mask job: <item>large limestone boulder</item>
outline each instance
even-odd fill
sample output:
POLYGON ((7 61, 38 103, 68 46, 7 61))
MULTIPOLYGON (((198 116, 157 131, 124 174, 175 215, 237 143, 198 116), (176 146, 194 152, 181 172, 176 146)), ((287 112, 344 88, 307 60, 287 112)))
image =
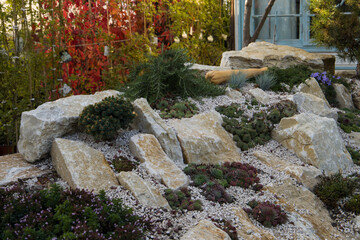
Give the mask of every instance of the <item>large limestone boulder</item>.
POLYGON ((331 55, 320 54, 316 53, 310 53, 304 50, 298 48, 287 46, 277 45, 266 42, 255 42, 251 43, 240 51, 228 51, 223 53, 220 65, 222 67, 230 67, 234 69, 256 68, 276 66, 280 68, 287 68, 294 65, 304 64, 314 70, 325 70, 334 73, 335 69, 335 57, 331 55))
POLYGON ((336 94, 336 99, 339 104, 339 108, 344 108, 353 109, 355 108, 352 99, 351 94, 347 88, 342 84, 333 83, 335 84, 333 84, 336 94))
POLYGON ((221 84, 226 82, 231 79, 231 75, 240 73, 245 75, 247 79, 250 78, 257 76, 268 70, 267 66, 262 68, 254 68, 244 69, 232 70, 214 71, 210 71, 206 73, 205 78, 211 81, 212 83, 217 84, 221 84))
POLYGON ((106 190, 113 186, 118 186, 119 184, 115 175, 101 152, 92 148, 81 142, 58 138, 53 141, 51 152, 52 161, 55 169, 60 176, 69 184, 71 188, 76 188, 92 190, 98 192, 103 189, 106 190))
POLYGON ((245 98, 240 91, 235 90, 229 87, 228 86, 225 90, 225 95, 234 100, 243 102, 244 104, 245 102, 245 98))
POLYGON ((228 234, 219 228, 214 225, 211 221, 207 220, 201 220, 196 226, 192 228, 184 235, 179 239, 182 240, 231 240, 231 239, 228 234))
POLYGON ((37 177, 45 174, 49 172, 50 171, 45 171, 38 168, 34 165, 29 163, 25 160, 21 154, 17 153, 18 154, 13 154, 2 156, 0 156, 0 186, 5 185, 9 183, 17 181, 19 179, 23 179, 37 177))
POLYGON ((265 187, 266 190, 268 190, 278 196, 279 202, 283 207, 284 205, 286 211, 291 212, 295 212, 303 218, 308 221, 312 224, 317 236, 321 239, 347 239, 339 231, 332 226, 332 220, 329 215, 329 214, 321 200, 316 197, 312 192, 303 187, 298 187, 292 184, 292 183, 289 179, 284 181, 284 183, 280 185, 275 185, 271 184, 265 187))
POLYGON ((357 92, 356 90, 352 95, 352 98, 355 108, 360 109, 360 88, 357 92))
POLYGON ((144 180, 135 173, 133 172, 122 172, 117 176, 121 185, 128 189, 143 206, 150 207, 158 207, 156 208, 162 207, 171 210, 171 208, 166 199, 161 195, 160 191, 144 180))
POLYGON ((332 118, 336 120, 337 120, 338 116, 337 112, 329 108, 328 103, 326 102, 322 99, 314 95, 300 92, 301 93, 298 93, 293 96, 293 100, 297 106, 297 108, 298 112, 302 113, 309 112, 324 117, 332 118))
POLYGON ((172 189, 178 189, 187 185, 188 185, 189 179, 185 174, 166 154, 161 147, 159 142, 153 135, 149 134, 139 134, 131 137, 129 145, 131 151, 144 165, 148 172, 158 179, 162 181, 166 186, 172 189))
POLYGON ((179 164, 179 165, 183 165, 183 156, 180 144, 177 138, 175 130, 167 125, 165 123, 161 117, 151 108, 146 99, 141 98, 134 101, 133 105, 137 116, 134 120, 134 126, 136 127, 145 133, 153 134, 158 140, 161 146, 170 159, 179 164))
POLYGON ((241 208, 236 207, 238 208, 233 208, 232 210, 234 214, 239 220, 241 224, 241 228, 237 229, 238 236, 244 238, 242 239, 263 240, 274 240, 276 239, 274 235, 268 231, 257 227, 252 223, 247 213, 241 208))
POLYGON ((305 81, 305 83, 301 83, 298 88, 299 91, 305 93, 311 94, 324 100, 328 106, 329 108, 330 106, 325 96, 316 79, 312 77, 305 81))
POLYGON ((260 88, 252 88, 254 89, 250 89, 249 92, 259 103, 264 104, 265 104, 265 105, 269 103, 271 99, 270 98, 269 94, 268 94, 260 88))
POLYGON ((202 163, 207 164, 218 164, 224 162, 229 162, 240 161, 240 155, 236 146, 229 133, 221 126, 222 122, 222 118, 220 114, 214 110, 212 111, 196 115, 192 118, 176 119, 169 121, 170 125, 174 127, 183 150, 184 158, 187 163, 194 163, 198 164, 202 163))
POLYGON ((278 127, 272 131, 272 136, 273 138, 287 148, 294 151, 298 157, 306 163, 310 164, 320 169, 320 171, 324 171, 326 175, 337 173, 339 171, 344 170, 353 166, 353 163, 350 155, 346 149, 335 120, 330 118, 321 117, 311 113, 302 113, 289 118, 282 118, 278 127))
POLYGON ((265 152, 261 151, 254 152, 254 156, 258 158, 262 162, 267 165, 279 171, 285 172, 298 181, 304 184, 308 189, 312 190, 316 184, 320 182, 320 177, 322 174, 320 170, 312 166, 301 166, 285 161, 270 153, 265 152))
POLYGON ((83 109, 87 106, 99 102, 109 96, 115 96, 119 94, 119 92, 112 90, 107 90, 109 91, 98 92, 93 95, 78 95, 60 99, 52 102, 44 103, 34 110, 23 112, 21 117, 20 134, 20 138, 17 145, 19 151, 25 158, 29 162, 33 162, 47 156, 50 151, 52 142, 55 138, 60 137, 72 131, 76 128, 78 118, 83 109))

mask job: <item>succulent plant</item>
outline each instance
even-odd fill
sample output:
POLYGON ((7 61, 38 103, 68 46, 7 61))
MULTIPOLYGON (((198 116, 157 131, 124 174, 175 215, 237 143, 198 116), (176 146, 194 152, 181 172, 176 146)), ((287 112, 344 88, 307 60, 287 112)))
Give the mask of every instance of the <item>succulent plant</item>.
POLYGON ((113 140, 116 136, 119 129, 127 128, 134 118, 135 114, 133 113, 134 109, 131 103, 121 97, 116 97, 112 96, 104 99, 100 102, 86 107, 84 109, 80 115, 78 122, 80 129, 87 133, 92 135, 98 140, 113 140))
POLYGON ((120 156, 116 156, 112 161, 112 163, 114 167, 117 172, 126 171, 131 171, 136 168, 138 164, 132 161, 127 158, 120 156))
POLYGON ((269 120, 274 124, 276 124, 280 122, 281 118, 281 111, 280 113, 279 109, 272 109, 268 115, 267 118, 269 120))
POLYGON ((181 188, 180 190, 176 190, 176 191, 170 189, 166 189, 164 192, 164 196, 167 200, 168 201, 171 208, 176 210, 177 209, 186 209, 190 211, 195 211, 193 210, 201 211, 202 209, 202 204, 200 200, 192 200, 191 197, 190 191, 186 188, 181 188))
POLYGON ((249 208, 243 209, 256 220, 262 224, 266 227, 274 227, 280 224, 284 224, 286 222, 287 218, 287 214, 283 211, 282 211, 280 206, 279 205, 275 205, 269 202, 258 202, 253 200, 248 203, 248 204, 251 208, 250 210, 249 208))
POLYGON ((227 105, 219 106, 218 106, 214 109, 221 114, 226 116, 227 117, 232 118, 236 118, 240 117, 243 113, 242 108, 241 110, 241 105, 236 103, 231 103, 233 104, 226 106, 227 105))
POLYGON ((191 117, 197 113, 198 111, 196 105, 188 101, 178 102, 175 101, 171 99, 162 99, 157 102, 156 102, 151 106, 160 110, 160 116, 163 118, 182 118, 186 117, 187 118, 191 117))

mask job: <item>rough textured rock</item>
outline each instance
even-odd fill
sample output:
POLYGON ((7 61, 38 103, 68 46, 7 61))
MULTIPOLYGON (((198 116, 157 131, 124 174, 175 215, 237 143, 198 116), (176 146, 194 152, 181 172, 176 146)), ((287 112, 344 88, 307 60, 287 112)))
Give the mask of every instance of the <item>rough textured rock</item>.
POLYGON ((352 132, 348 134, 350 143, 357 146, 360 146, 360 132, 352 132))
POLYGON ((0 156, 0 186, 3 185, 16 181, 19 179, 23 179, 37 177, 47 173, 49 172, 41 170, 34 165, 31 164, 25 161, 25 160, 21 154, 17 153, 18 154, 9 154, 11 155, 0 156))
POLYGON ((244 102, 245 102, 245 97, 241 94, 242 93, 229 87, 227 87, 225 91, 225 95, 232 99, 236 100, 240 100, 244 102))
POLYGON ((52 142, 56 137, 60 137, 74 130, 76 126, 79 115, 86 106, 99 102, 106 97, 111 96, 116 96, 119 92, 112 90, 107 90, 109 91, 98 92, 93 95, 78 95, 60 99, 52 102, 48 102, 41 105, 37 108, 35 110, 23 112, 21 117, 20 134, 20 138, 17 146, 19 151, 25 158, 29 162, 33 162, 46 156, 50 151, 52 142))
POLYGON ((314 95, 300 92, 301 93, 298 93, 293 96, 293 100, 297 106, 297 108, 298 112, 302 113, 309 112, 324 117, 332 118, 336 120, 337 120, 338 116, 337 112, 329 108, 328 103, 326 102, 322 99, 314 95))
POLYGON ((233 208, 232 210, 234 214, 239 220, 241 224, 242 225, 240 229, 238 228, 237 230, 238 236, 244 238, 242 239, 261 240, 276 240, 275 236, 271 233, 265 230, 259 228, 254 225, 249 218, 247 213, 241 208, 233 208))
POLYGON ((231 240, 228 234, 214 225, 211 221, 207 220, 201 220, 196 226, 192 228, 184 235, 179 239, 181 240, 231 240))
POLYGON ((92 148, 81 142, 58 138, 56 138, 53 142, 51 150, 51 155, 55 170, 72 188, 76 188, 92 190, 98 192, 102 189, 106 190, 113 186, 118 186, 119 184, 115 175, 101 152, 92 148))
POLYGON ((160 180, 168 187, 172 189, 177 189, 185 186, 188 184, 189 180, 182 170, 168 157, 162 149, 159 142, 153 135, 149 134, 139 134, 131 137, 129 145, 131 152, 142 162, 143 162, 147 171, 155 177, 160 180))
POLYGON ((255 68, 245 69, 233 70, 215 71, 211 71, 207 73, 206 72, 205 78, 211 81, 212 83, 217 84, 221 84, 230 80, 231 76, 231 75, 241 73, 246 75, 246 78, 251 78, 261 74, 269 69, 266 67, 262 67, 264 68, 255 68))
POLYGON ((286 173, 297 180, 305 185, 308 189, 312 190, 316 184, 320 182, 320 177, 322 174, 320 170, 312 166, 307 167, 303 166, 299 166, 280 159, 273 154, 261 151, 254 152, 254 156, 258 158, 260 161, 273 168, 286 173))
POLYGON ((135 173, 133 172, 120 172, 118 176, 119 183, 127 189, 132 192, 135 197, 143 206, 150 207, 163 207, 167 209, 172 210, 166 199, 161 195, 160 191, 144 180, 135 173))
POLYGON ((357 109, 360 109, 360 88, 357 92, 356 90, 352 95, 352 98, 354 105, 357 109))
POLYGON ((342 138, 340 134, 335 120, 330 118, 321 117, 311 113, 302 113, 289 118, 282 118, 279 125, 272 133, 272 137, 279 142, 285 147, 294 151, 298 157, 306 163, 310 164, 320 169, 320 171, 324 171, 327 175, 336 173, 339 171, 354 166, 350 155, 346 149, 342 138))
POLYGON ((327 210, 325 208, 324 204, 310 191, 303 187, 298 187, 292 184, 290 180, 286 180, 282 185, 270 185, 266 186, 266 190, 270 191, 278 196, 279 202, 283 207, 284 205, 286 211, 292 212, 296 212, 303 218, 307 220, 312 224, 317 236, 321 239, 346 239, 341 233, 334 228, 331 224, 332 221, 327 210))
POLYGON ((252 88, 254 89, 250 89, 249 92, 259 103, 264 104, 268 104, 270 102, 270 98, 269 94, 268 94, 260 88, 252 88))
POLYGON ((229 67, 209 66, 211 65, 192 64, 194 65, 189 69, 193 69, 198 70, 201 75, 205 77, 206 73, 212 71, 218 71, 231 70, 231 68, 229 67))
POLYGON ((174 129, 165 124, 162 118, 151 108, 146 99, 141 98, 134 101, 133 105, 137 116, 134 121, 134 125, 139 129, 146 133, 153 134, 158 140, 161 146, 170 159, 179 164, 183 166, 183 156, 180 144, 178 140, 174 129))
POLYGON ((311 94, 324 100, 328 106, 329 108, 330 106, 327 100, 316 79, 311 77, 304 82, 306 83, 301 83, 298 88, 299 91, 305 93, 311 94))
POLYGON ((337 100, 339 104, 339 108, 344 108, 353 109, 355 108, 352 99, 351 94, 343 84, 339 84, 335 83, 333 85, 336 92, 336 100, 337 100))
POLYGON ((266 42, 255 42, 251 43, 240 51, 228 51, 223 53, 220 65, 222 67, 230 67, 233 69, 255 68, 276 66, 280 68, 287 68, 294 65, 304 64, 314 70, 325 70, 334 73, 335 69, 335 57, 331 55, 312 53, 306 51, 298 48, 287 46, 277 45, 266 42))
POLYGON ((188 163, 220 164, 218 163, 229 161, 229 162, 240 161, 239 151, 231 137, 221 125, 222 123, 222 118, 220 114, 214 110, 212 111, 196 115, 192 118, 176 119, 169 121, 170 125, 174 127, 183 150, 184 160, 188 163))

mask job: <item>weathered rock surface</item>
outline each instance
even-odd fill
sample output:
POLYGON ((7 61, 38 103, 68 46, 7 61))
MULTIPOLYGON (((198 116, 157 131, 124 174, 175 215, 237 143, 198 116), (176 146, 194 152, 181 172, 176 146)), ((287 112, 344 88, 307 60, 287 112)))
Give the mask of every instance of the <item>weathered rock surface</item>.
POLYGON ((55 170, 72 188, 76 188, 92 190, 98 192, 103 189, 106 190, 113 186, 118 186, 119 184, 115 175, 101 152, 92 148, 81 142, 58 138, 56 138, 53 142, 51 150, 51 155, 55 170))
POLYGON ((199 71, 201 75, 205 77, 206 73, 212 71, 218 71, 231 70, 231 68, 229 67, 212 66, 209 65, 193 64, 190 69, 194 69, 199 71))
POLYGON ((239 220, 241 224, 242 225, 240 229, 238 228, 237 230, 238 236, 244 238, 242 239, 262 240, 271 240, 276 239, 274 235, 271 233, 265 230, 259 228, 254 225, 249 218, 247 213, 241 208, 233 208, 232 210, 234 214, 239 220))
POLYGON ((222 123, 222 118, 220 114, 214 110, 212 111, 196 115, 191 118, 176 119, 169 121, 170 125, 174 127, 183 150, 184 160, 188 163, 192 163, 217 164, 228 161, 231 162, 240 161, 240 156, 239 151, 231 137, 221 125, 222 123))
POLYGON ((185 174, 165 153, 162 149, 159 142, 153 135, 149 134, 139 134, 131 137, 129 145, 131 152, 142 162, 143 162, 147 171, 155 177, 160 180, 168 187, 172 189, 177 189, 183 187, 187 185, 189 181, 188 177, 185 174))
POLYGON ((213 83, 215 84, 219 84, 227 82, 231 77, 234 74, 238 74, 240 73, 245 75, 247 79, 250 78, 257 76, 268 70, 267 66, 262 68, 256 68, 242 69, 234 70, 214 71, 208 71, 210 72, 206 73, 205 78, 209 80, 213 83))
POLYGON ((320 177, 322 174, 320 170, 312 166, 307 167, 303 166, 299 166, 280 159, 276 156, 270 153, 265 152, 261 151, 254 152, 254 156, 258 158, 262 162, 271 167, 279 171, 285 172, 298 181, 304 184, 308 189, 312 190, 316 184, 320 182, 320 177))
POLYGON ((265 105, 269 103, 270 102, 270 98, 269 94, 268 94, 260 88, 252 88, 254 89, 250 89, 249 92, 258 102, 265 105))
POLYGON ((241 94, 242 93, 229 87, 227 87, 225 91, 225 95, 234 100, 242 100, 240 101, 245 102, 245 97, 241 94))
POLYGON ((18 154, 13 154, 2 156, 0 156, 0 186, 8 184, 8 183, 17 181, 19 179, 23 179, 36 177, 40 176, 49 172, 50 171, 44 171, 31 164, 26 161, 25 160, 21 154, 17 153, 18 154))
POLYGON ((352 98, 354 105, 357 109, 360 109, 360 90, 357 91, 352 94, 352 98))
POLYGON ((112 90, 107 90, 109 91, 98 92, 93 95, 77 95, 64 98, 51 102, 44 103, 34 110, 23 112, 21 117, 20 134, 20 138, 17 146, 19 151, 25 158, 29 162, 33 162, 46 156, 50 151, 52 143, 54 139, 72 131, 76 128, 79 115, 86 106, 99 102, 106 97, 111 96, 115 96, 119 94, 119 92, 112 90))
POLYGON ((151 108, 146 99, 141 98, 134 101, 133 105, 137 116, 134 121, 134 125, 139 129, 146 133, 153 134, 158 140, 161 146, 170 159, 179 164, 179 165, 183 165, 183 156, 180 144, 177 138, 175 130, 167 125, 165 123, 161 117, 151 108))
POLYGON ((331 219, 328 212, 325 208, 324 204, 310 191, 303 187, 298 187, 292 184, 290 180, 286 180, 282 185, 270 185, 266 186, 266 190, 268 190, 278 196, 279 201, 282 206, 285 206, 285 210, 291 212, 296 212, 303 218, 307 220, 312 224, 317 236, 321 239, 346 239, 342 234, 331 225, 332 220, 331 219))
POLYGON ((207 220, 201 220, 196 226, 191 229, 184 235, 179 239, 182 240, 230 240, 230 238, 228 234, 219 228, 214 225, 211 221, 207 220))
POLYGON ((305 93, 311 94, 324 100, 328 106, 329 108, 330 106, 325 96, 316 79, 311 77, 304 82, 306 83, 301 83, 298 88, 299 91, 305 93))
POLYGON ((333 85, 336 92, 336 99, 339 104, 339 108, 344 108, 353 109, 355 108, 352 99, 351 94, 343 84, 339 84, 335 83, 333 85))
POLYGON ((349 136, 349 142, 354 145, 359 146, 360 146, 360 132, 352 132, 348 134, 349 136))
POLYGON ((353 163, 350 155, 346 149, 342 138, 340 134, 335 120, 330 118, 321 117, 311 113, 302 113, 289 118, 282 118, 278 127, 272 131, 272 136, 273 138, 287 148, 293 150, 301 160, 316 167, 321 171, 324 171, 327 175, 336 173, 341 170, 344 170, 353 166, 353 163))
POLYGON ((255 42, 251 43, 240 51, 228 51, 223 53, 222 56, 220 67, 230 67, 233 69, 238 69, 255 68, 276 66, 280 68, 287 68, 294 65, 304 64, 314 70, 322 69, 334 73, 335 69, 335 56, 330 55, 311 53, 298 48, 287 46, 277 45, 266 42, 255 42))
POLYGON ((297 108, 298 112, 303 113, 309 112, 324 117, 332 118, 336 120, 337 120, 338 116, 337 112, 329 108, 328 103, 326 102, 322 99, 314 95, 300 92, 301 93, 298 93, 293 96, 293 100, 297 106, 297 108))
POLYGON ((144 180, 135 173, 133 172, 120 172, 118 176, 119 183, 127 189, 132 192, 135 197, 143 206, 150 207, 163 207, 167 209, 172 210, 166 199, 161 195, 160 191, 144 180))

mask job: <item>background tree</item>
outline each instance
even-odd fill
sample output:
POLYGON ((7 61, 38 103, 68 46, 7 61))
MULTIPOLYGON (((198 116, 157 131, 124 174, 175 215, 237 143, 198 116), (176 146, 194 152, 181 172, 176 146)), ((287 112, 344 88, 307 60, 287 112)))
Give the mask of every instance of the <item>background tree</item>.
POLYGON ((311 29, 312 36, 317 44, 329 47, 334 47, 338 49, 340 57, 357 63, 356 73, 358 79, 360 75, 360 0, 311 0, 309 8, 311 12, 315 14, 312 20, 311 29))
POLYGON ((245 47, 249 44, 256 41, 265 22, 267 17, 271 10, 273 5, 274 5, 275 0, 269 0, 268 4, 263 15, 261 20, 254 33, 252 37, 250 34, 250 21, 252 8, 252 4, 253 0, 245 0, 244 20, 243 33, 243 46, 241 47, 245 47))

